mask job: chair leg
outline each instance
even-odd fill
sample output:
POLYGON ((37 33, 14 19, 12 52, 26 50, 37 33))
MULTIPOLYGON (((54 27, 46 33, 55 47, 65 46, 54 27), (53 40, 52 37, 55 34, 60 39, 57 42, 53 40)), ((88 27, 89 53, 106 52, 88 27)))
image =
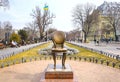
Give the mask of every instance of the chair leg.
POLYGON ((55 53, 53 53, 53 57, 54 65, 54 69, 56 69, 56 57, 55 53))
POLYGON ((62 68, 65 69, 66 67, 65 66, 66 54, 67 53, 63 53, 62 60, 62 68))

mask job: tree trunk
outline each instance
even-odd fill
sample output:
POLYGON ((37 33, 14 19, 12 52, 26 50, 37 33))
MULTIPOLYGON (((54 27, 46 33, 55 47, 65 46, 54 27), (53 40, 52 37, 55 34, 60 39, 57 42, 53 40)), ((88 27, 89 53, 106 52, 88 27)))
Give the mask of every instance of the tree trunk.
POLYGON ((115 41, 118 41, 118 37, 116 32, 116 28, 114 24, 113 23, 114 33, 115 41))
POLYGON ((85 31, 83 30, 82 30, 84 34, 84 41, 82 41, 86 43, 87 37, 87 35, 85 31))
POLYGON ((84 37, 84 41, 86 44, 87 38, 87 36, 85 32, 84 37))
POLYGON ((43 38, 42 34, 40 37, 40 40, 44 39, 43 38))
POLYGON ((114 37, 115 35, 115 41, 118 41, 118 37, 116 33, 116 31, 114 37))
POLYGON ((40 40, 43 40, 43 34, 44 33, 40 32, 40 40))

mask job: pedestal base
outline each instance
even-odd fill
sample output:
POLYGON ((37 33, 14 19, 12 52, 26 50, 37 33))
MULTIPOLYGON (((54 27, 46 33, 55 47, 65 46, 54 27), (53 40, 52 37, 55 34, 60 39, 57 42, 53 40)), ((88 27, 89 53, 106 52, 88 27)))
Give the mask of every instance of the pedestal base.
POLYGON ((56 69, 54 69, 54 65, 53 64, 49 64, 45 72, 45 79, 73 79, 73 72, 69 64, 67 64, 65 65, 66 69, 62 69, 62 65, 61 64, 57 64, 56 67, 56 69))

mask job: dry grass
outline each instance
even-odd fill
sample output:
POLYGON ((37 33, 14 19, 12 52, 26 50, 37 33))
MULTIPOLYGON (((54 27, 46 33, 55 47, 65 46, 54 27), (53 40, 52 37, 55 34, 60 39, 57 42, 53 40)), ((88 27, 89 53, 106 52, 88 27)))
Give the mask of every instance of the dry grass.
POLYGON ((117 60, 106 56, 105 55, 94 52, 91 51, 84 48, 79 47, 71 44, 70 43, 66 43, 67 47, 68 46, 79 50, 79 53, 71 56, 85 57, 89 58, 93 57, 98 59, 102 59, 106 61, 116 62, 120 62, 120 61, 117 60))
MULTIPOLYGON (((112 58, 110 58, 102 54, 101 54, 94 52, 91 51, 77 46, 73 45, 69 43, 65 43, 66 45, 72 48, 78 49, 79 51, 79 53, 78 54, 70 55, 66 57, 69 58, 71 56, 72 57, 76 57, 76 58, 80 57, 87 58, 95 58, 99 60, 101 60, 101 59, 105 61, 103 62, 109 61, 110 62, 110 66, 112 66, 113 61, 115 63, 117 63, 117 68, 120 66, 118 66, 120 63, 120 61, 116 60, 112 58)), ((5 63, 6 63, 5 66, 6 66, 8 62, 13 62, 15 60, 21 60, 23 58, 27 58, 29 59, 25 61, 28 61, 30 59, 28 58, 40 57, 44 57, 44 55, 42 55, 38 54, 38 50, 40 50, 40 49, 48 47, 51 43, 49 42, 50 43, 43 44, 39 46, 29 50, 23 52, 10 57, 2 60, 0 60, 0 64, 5 63)), ((19 63, 19 61, 15 62, 18 63, 19 63)), ((100 62, 101 61, 97 62, 100 63, 100 62)), ((105 64, 107 63, 102 63, 105 64)), ((11 63, 10 65, 12 65, 11 63)))
POLYGON ((40 55, 38 54, 38 50, 39 50, 48 46, 50 43, 45 43, 47 44, 43 44, 39 46, 26 51, 19 53, 15 55, 2 60, 0 60, 0 63, 10 61, 12 61, 16 59, 20 59, 24 57, 25 58, 30 57, 41 56, 42 57, 44 55, 40 55))

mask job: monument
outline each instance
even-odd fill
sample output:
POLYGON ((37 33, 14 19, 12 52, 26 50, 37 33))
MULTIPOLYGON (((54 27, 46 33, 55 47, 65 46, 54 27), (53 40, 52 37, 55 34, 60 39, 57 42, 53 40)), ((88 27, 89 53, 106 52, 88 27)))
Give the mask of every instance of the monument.
POLYGON ((65 34, 61 31, 58 31, 54 32, 54 33, 52 37, 52 40, 54 45, 53 46, 52 51, 53 55, 52 53, 53 57, 54 63, 54 70, 56 67, 56 52, 63 52, 62 61, 62 68, 65 69, 65 65, 66 55, 66 51, 67 51, 64 47, 65 38, 65 34))
POLYGON ((52 52, 54 64, 49 64, 46 70, 45 75, 45 79, 73 79, 73 72, 69 64, 65 64, 66 56, 67 49, 65 47, 64 49, 65 36, 64 32, 60 31, 55 31, 52 36, 52 40, 53 44, 52 52), (56 53, 63 53, 62 58, 62 64, 56 64, 56 53))

